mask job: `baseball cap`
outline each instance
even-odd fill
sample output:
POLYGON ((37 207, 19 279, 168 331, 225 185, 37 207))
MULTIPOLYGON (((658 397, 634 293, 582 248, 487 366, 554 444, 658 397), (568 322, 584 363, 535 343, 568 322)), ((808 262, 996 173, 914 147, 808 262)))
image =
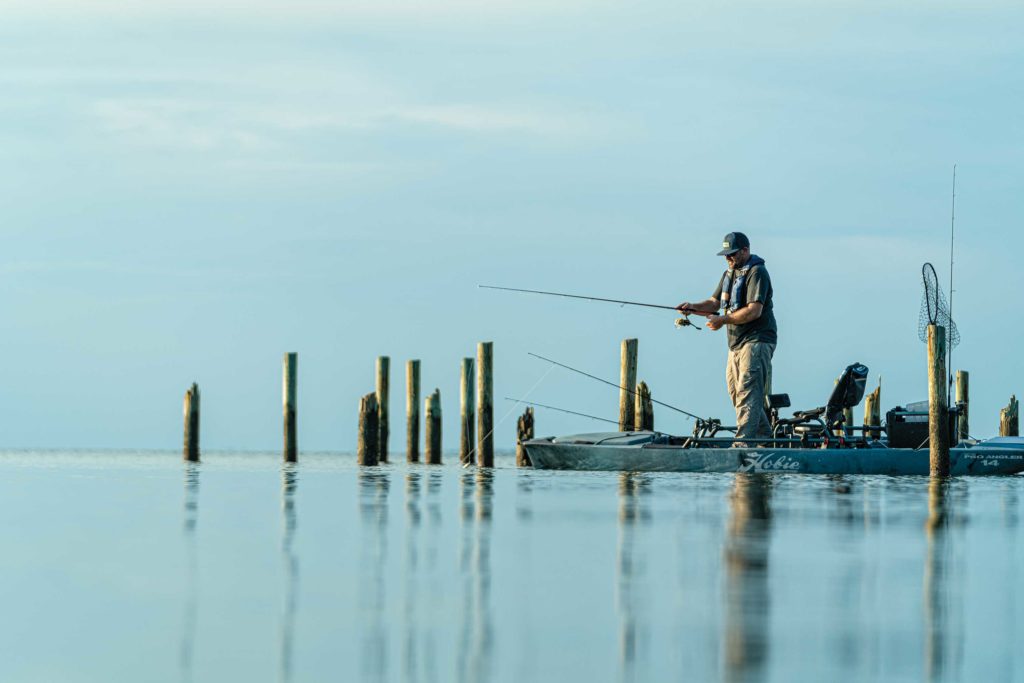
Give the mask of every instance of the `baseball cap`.
POLYGON ((721 256, 730 255, 742 249, 750 246, 749 239, 742 232, 733 232, 728 234, 723 238, 722 249, 716 255, 721 256))

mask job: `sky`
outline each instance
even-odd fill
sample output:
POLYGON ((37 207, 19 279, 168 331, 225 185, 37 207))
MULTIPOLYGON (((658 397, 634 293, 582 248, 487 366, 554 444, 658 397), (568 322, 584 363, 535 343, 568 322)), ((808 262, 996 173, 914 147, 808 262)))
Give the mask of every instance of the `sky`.
MULTIPOLYGON (((299 353, 299 449, 353 450, 359 397, 373 389, 375 357, 392 358, 392 452, 404 448, 404 361, 421 359, 423 395, 441 389, 446 449, 457 448, 459 366, 481 340, 494 341, 497 445, 513 445, 518 397, 615 419, 618 391, 536 361, 532 351, 615 381, 622 338, 639 338, 639 373, 658 399, 701 415, 733 417, 724 384, 725 333, 676 329, 672 313, 482 290, 481 283, 671 304, 709 296, 725 264, 715 253, 725 232, 744 230, 772 274, 780 339, 774 362, 774 389, 790 393, 794 410, 822 405, 843 367, 858 360, 882 378, 882 410, 927 397, 926 349, 917 337, 921 264, 931 260, 948 295, 952 169, 958 164, 953 315, 963 336, 952 366, 971 372, 971 432, 980 438, 996 433, 999 408, 1024 388, 1024 362, 1013 341, 1024 335, 1021 310, 1024 197, 1024 7, 1016 2, 540 2, 534 0, 147 2, 6 0, 0 25, 0 263, 2 339, 0 447, 179 448, 183 393, 194 380, 202 391, 202 447, 229 449, 281 448, 281 355, 299 353)), ((537 409, 537 435, 604 430, 602 423, 537 409)), ((656 428, 686 434, 693 423, 659 406, 656 428)))

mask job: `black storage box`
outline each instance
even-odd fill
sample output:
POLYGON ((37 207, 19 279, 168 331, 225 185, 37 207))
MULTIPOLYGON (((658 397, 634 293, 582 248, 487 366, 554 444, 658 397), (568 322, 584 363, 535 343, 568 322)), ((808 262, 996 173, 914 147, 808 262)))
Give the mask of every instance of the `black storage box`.
MULTIPOLYGON (((925 410, 917 410, 911 411, 904 407, 896 407, 886 413, 886 430, 889 448, 910 448, 914 449, 926 446, 929 434, 928 412, 925 405, 925 410)), ((952 407, 949 411, 949 442, 951 446, 957 444, 957 409, 952 407)), ((917 408, 918 406, 907 406, 917 408)))

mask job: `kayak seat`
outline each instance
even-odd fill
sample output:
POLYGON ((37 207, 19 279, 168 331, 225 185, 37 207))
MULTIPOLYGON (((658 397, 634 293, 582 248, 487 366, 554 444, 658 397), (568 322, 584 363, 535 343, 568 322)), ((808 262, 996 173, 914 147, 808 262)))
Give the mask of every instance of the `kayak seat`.
POLYGON ((811 410, 801 411, 795 411, 793 415, 793 421, 799 421, 821 417, 826 412, 826 407, 822 406, 811 410))
POLYGON ((801 424, 793 426, 793 433, 796 435, 801 435, 814 436, 823 434, 826 430, 823 424, 809 423, 807 424, 801 424))
POLYGON ((863 398, 869 368, 860 363, 855 363, 846 367, 835 384, 826 405, 809 410, 795 411, 791 418, 779 418, 777 409, 770 412, 773 429, 773 437, 798 436, 802 437, 823 435, 843 428, 845 410, 856 406, 863 398))

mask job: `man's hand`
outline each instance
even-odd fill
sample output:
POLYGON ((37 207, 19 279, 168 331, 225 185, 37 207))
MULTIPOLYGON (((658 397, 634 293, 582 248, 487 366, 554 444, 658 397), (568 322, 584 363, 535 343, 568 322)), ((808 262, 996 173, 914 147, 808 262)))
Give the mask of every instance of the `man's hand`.
POLYGON ((706 327, 710 328, 712 331, 716 331, 726 324, 727 321, 726 316, 714 315, 709 317, 706 323, 706 327))
POLYGON ((710 299, 705 301, 695 303, 691 302, 683 302, 676 307, 676 310, 685 315, 695 314, 704 317, 709 317, 718 310, 718 306, 716 301, 710 299))

